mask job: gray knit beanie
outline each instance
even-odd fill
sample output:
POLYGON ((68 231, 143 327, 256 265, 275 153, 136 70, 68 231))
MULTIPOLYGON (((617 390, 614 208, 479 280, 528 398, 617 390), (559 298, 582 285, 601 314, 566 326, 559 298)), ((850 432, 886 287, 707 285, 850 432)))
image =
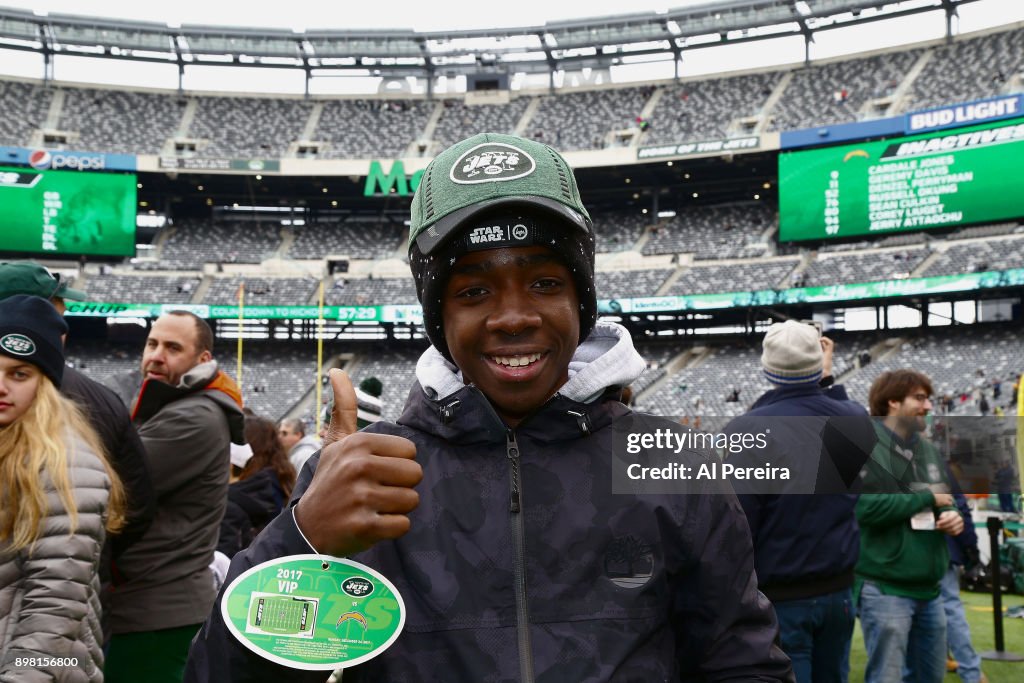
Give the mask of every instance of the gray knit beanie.
POLYGON ((815 326, 793 320, 788 320, 784 322, 773 324, 765 335, 761 360, 764 374, 771 383, 779 385, 789 385, 809 383, 816 383, 822 378, 823 358, 819 332, 815 326))

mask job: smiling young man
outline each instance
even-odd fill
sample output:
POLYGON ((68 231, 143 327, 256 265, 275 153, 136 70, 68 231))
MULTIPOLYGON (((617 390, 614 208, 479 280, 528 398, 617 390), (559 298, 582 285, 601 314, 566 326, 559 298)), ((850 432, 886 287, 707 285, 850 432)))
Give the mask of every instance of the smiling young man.
POLYGON ((875 424, 879 440, 863 472, 863 493, 855 509, 860 528, 860 556, 855 570, 859 599, 859 612, 868 658, 865 673, 865 683, 883 683, 900 680, 922 683, 940 683, 945 675, 946 645, 946 624, 939 586, 950 561, 945 535, 956 536, 963 531, 964 521, 954 505, 941 456, 935 447, 923 434, 927 428, 926 418, 931 409, 932 384, 927 376, 914 370, 904 369, 882 373, 873 383, 869 393, 870 414, 880 418, 875 424))
MULTIPOLYGON (((565 159, 543 144, 507 135, 482 134, 456 144, 428 164, 413 202, 409 254, 431 346, 417 362, 416 382, 398 424, 381 421, 356 434, 356 396, 342 372, 331 373, 341 437, 309 460, 296 487, 297 505, 274 521, 248 550, 234 557, 228 581, 252 566, 279 557, 311 552, 351 557, 378 570, 395 583, 408 609, 404 632, 384 654, 345 672, 344 681, 572 681, 791 680, 789 661, 774 643, 778 629, 770 604, 757 590, 750 533, 734 495, 612 495, 612 431, 631 412, 617 398, 645 367, 624 327, 596 322, 593 228, 565 159)), ((323 673, 290 670, 261 658, 231 638, 217 606, 193 644, 186 681, 324 681, 323 673)))

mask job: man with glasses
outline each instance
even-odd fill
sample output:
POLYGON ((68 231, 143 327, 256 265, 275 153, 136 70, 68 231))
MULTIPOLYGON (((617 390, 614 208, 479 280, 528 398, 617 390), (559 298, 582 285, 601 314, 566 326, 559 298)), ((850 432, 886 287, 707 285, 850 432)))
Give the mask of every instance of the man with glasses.
POLYGON ((927 683, 941 683, 945 674, 946 648, 946 624, 939 586, 950 561, 945 535, 956 536, 964 530, 964 520, 954 504, 939 451, 924 435, 933 391, 930 379, 920 372, 903 369, 884 373, 875 380, 869 394, 870 413, 878 418, 875 423, 878 441, 863 472, 864 489, 855 509, 861 532, 860 557, 855 569, 861 622, 868 658, 865 683, 886 683, 900 680, 927 683))

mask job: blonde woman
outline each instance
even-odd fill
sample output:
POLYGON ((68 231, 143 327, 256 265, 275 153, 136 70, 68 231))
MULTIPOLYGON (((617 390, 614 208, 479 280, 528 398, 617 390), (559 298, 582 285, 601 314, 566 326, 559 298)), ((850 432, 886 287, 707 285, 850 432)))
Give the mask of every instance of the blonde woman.
POLYGON ((58 395, 64 364, 61 338, 68 328, 53 306, 43 298, 19 295, 0 301, 0 681, 26 683, 40 681, 99 682, 103 680, 97 568, 105 533, 118 529, 123 520, 123 494, 119 480, 106 461, 97 437, 74 404, 58 395))

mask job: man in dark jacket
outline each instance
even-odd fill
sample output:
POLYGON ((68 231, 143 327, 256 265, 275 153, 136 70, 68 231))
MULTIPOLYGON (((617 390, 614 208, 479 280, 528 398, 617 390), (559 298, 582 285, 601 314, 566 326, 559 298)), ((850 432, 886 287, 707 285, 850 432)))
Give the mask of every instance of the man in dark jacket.
POLYGON ((213 577, 210 568, 227 497, 230 442, 244 443, 240 392, 234 381, 218 369, 212 357, 212 332, 205 321, 185 311, 172 311, 152 322, 141 364, 145 380, 133 407, 133 418, 145 447, 157 505, 156 517, 144 536, 118 560, 115 566, 118 583, 109 613, 113 635, 105 672, 107 683, 146 681, 162 683, 181 680, 189 643, 214 601, 213 577))
POLYGON ((757 456, 774 465, 785 465, 794 471, 793 485, 777 492, 740 494, 740 501, 750 526, 756 555, 755 564, 760 590, 773 602, 780 625, 782 649, 790 656, 798 683, 845 682, 849 667, 848 656, 855 620, 852 589, 859 548, 859 533, 854 513, 857 497, 853 491, 858 473, 877 440, 866 409, 848 399, 843 388, 830 382, 833 344, 812 325, 791 320, 771 325, 763 341, 762 367, 766 378, 777 387, 761 396, 747 414, 729 423, 727 433, 770 433, 767 449, 757 456))
MULTIPOLYGON (((344 373, 331 372, 341 436, 308 461, 293 494, 299 501, 232 561, 228 582, 255 565, 284 556, 311 552, 350 557, 381 572, 395 584, 408 606, 404 631, 382 655, 345 671, 344 681, 572 681, 791 680, 789 661, 774 643, 778 629, 769 603, 757 590, 749 531, 734 495, 613 495, 613 429, 628 428, 635 416, 616 399, 645 367, 624 327, 596 323, 593 226, 580 198, 571 169, 552 148, 523 138, 487 133, 459 142, 429 163, 413 202, 409 252, 431 346, 417 363, 417 379, 398 424, 380 421, 356 434, 357 400, 344 373)), ((324 681, 324 672, 302 672, 262 659, 233 638, 217 606, 192 645, 186 681, 324 681)), ((686 450, 678 456, 693 462, 699 456, 686 450)))
MULTIPOLYGON (((111 563, 143 536, 156 513, 156 505, 142 444, 127 409, 114 392, 71 367, 65 367, 60 389, 62 394, 71 399, 82 409, 90 424, 99 436, 107 457, 122 481, 127 497, 125 525, 119 534, 108 536, 103 548, 100 572, 102 586, 101 597, 103 604, 103 630, 105 639, 109 639, 109 627, 106 616, 111 587, 111 563)), ((65 299, 86 300, 85 293, 75 289, 40 265, 30 261, 0 262, 0 300, 16 294, 33 295, 48 299, 62 316, 66 312, 65 299)))

